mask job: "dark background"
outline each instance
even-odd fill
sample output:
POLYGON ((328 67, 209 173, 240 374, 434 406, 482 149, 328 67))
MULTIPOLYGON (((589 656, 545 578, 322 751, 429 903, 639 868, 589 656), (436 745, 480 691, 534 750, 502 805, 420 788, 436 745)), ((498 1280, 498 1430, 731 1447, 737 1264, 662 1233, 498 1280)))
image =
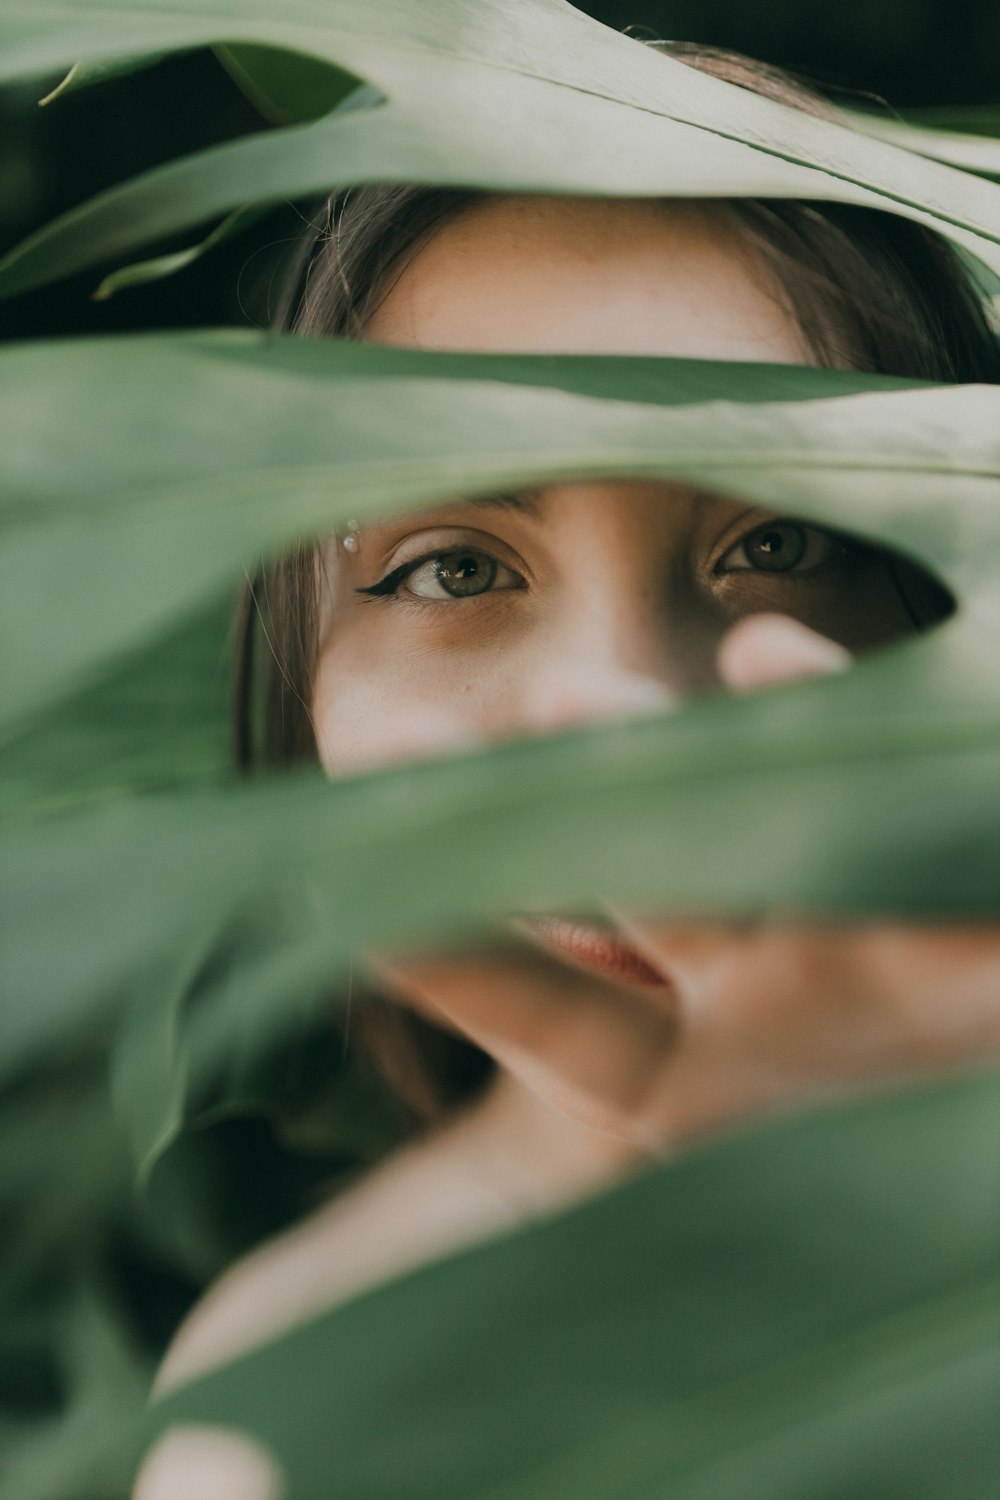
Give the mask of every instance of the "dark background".
MULTIPOLYGON (((645 35, 694 40, 733 48, 808 76, 833 92, 885 100, 898 111, 1000 103, 1000 0, 841 0, 820 5, 785 0, 593 0, 581 7, 618 29, 635 26, 645 35)), ((262 127, 262 121, 209 52, 174 57, 139 75, 103 84, 39 109, 36 100, 59 80, 46 80, 0 93, 0 253, 74 204, 161 161, 262 127)), ((100 305, 90 300, 101 270, 0 306, 0 334, 9 338, 167 326, 266 323, 271 284, 300 220, 284 207, 186 271, 149 287, 127 291, 100 305)))

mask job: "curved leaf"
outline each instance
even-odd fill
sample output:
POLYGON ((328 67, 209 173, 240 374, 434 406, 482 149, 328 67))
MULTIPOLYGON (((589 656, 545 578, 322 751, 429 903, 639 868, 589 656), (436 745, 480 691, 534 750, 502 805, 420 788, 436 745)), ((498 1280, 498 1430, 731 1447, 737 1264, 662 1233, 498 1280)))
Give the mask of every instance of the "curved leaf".
POLYGON ((880 116, 858 113, 852 117, 860 129, 879 139, 976 174, 1000 179, 1000 140, 993 136, 969 134, 944 127, 936 128, 880 116))
POLYGON ((264 211, 259 206, 233 212, 201 242, 186 249, 122 267, 105 278, 92 295, 94 301, 104 301, 121 291, 166 277, 188 267, 222 242, 239 234, 259 219, 264 211))
MULTIPOLYGON (((254 557, 306 534, 327 534, 347 518, 558 476, 624 474, 670 476, 825 519, 902 548, 941 573, 983 621, 996 620, 986 549, 996 542, 1000 477, 1000 391, 992 387, 903 388, 871 378, 866 393, 798 401, 795 392, 859 390, 859 378, 773 369, 759 376, 770 393, 783 386, 790 399, 721 405, 707 398, 713 384, 722 399, 742 379, 752 390, 757 373, 697 362, 613 359, 584 362, 584 382, 616 393, 614 401, 502 381, 504 370, 530 371, 532 359, 437 357, 350 344, 198 335, 11 349, 0 355, 0 383, 10 439, 0 569, 6 690, 0 716, 9 733, 110 662, 230 588, 254 557), (17 648, 22 622, 33 615, 37 577, 49 579, 49 607, 33 621, 31 653, 17 648), (416 370, 443 372, 452 421, 442 437, 436 420, 446 396, 437 380, 416 370), (641 397, 686 403, 678 407, 628 403, 632 371, 641 397), (395 413, 390 427, 381 418, 388 401, 395 413)), ((552 386, 574 382, 573 359, 539 361, 540 377, 552 386)))
POLYGON ((292 1500, 323 1493, 333 1473, 341 1500, 487 1497, 491 1500, 543 1500, 566 1493, 588 1500, 633 1500, 660 1492, 688 1500, 735 1494, 753 1500, 869 1500, 874 1474, 881 1500, 988 1500, 995 1464, 995 1391, 1000 1368, 997 1154, 1000 1144, 998 1079, 988 1076, 772 1125, 659 1169, 555 1220, 415 1272, 315 1320, 157 1403, 146 1431, 189 1420, 252 1430, 279 1458, 292 1500))
POLYGON ((666 718, 492 748, 483 753, 329 783, 318 774, 225 791, 129 800, 8 829, 0 861, 0 895, 8 926, 2 958, 4 987, 19 1000, 2 1018, 4 1066, 14 1070, 60 1035, 77 1033, 129 997, 159 990, 212 922, 220 938, 240 919, 250 924, 256 939, 217 979, 202 1017, 199 1065, 209 1075, 231 1048, 236 1015, 243 1046, 268 1045, 300 1017, 299 998, 315 997, 347 971, 353 949, 452 940, 511 910, 594 910, 609 901, 628 907, 744 917, 775 909, 794 914, 881 912, 959 917, 992 914, 1000 875, 1000 722, 992 661, 965 666, 969 640, 941 631, 935 653, 926 641, 873 656, 842 677, 742 699, 708 699, 666 718), (496 856, 474 865, 465 858, 470 818, 496 856), (56 913, 61 941, 49 941, 56 913))
POLYGON ((328 62, 285 50, 254 46, 216 47, 216 56, 237 85, 264 118, 277 126, 317 118, 336 107, 360 85, 357 78, 328 62))
MULTIPOLYGON (((375 86, 387 104, 218 147, 99 196, 25 242, 0 263, 0 293, 13 294, 244 206, 312 194, 363 181, 460 183, 498 189, 628 195, 813 197, 886 208, 937 228, 996 270, 1000 270, 1000 191, 993 184, 722 82, 606 29, 558 0, 512 0, 500 20, 490 0, 411 0, 405 7, 359 7, 351 0, 329 0, 320 24, 311 8, 297 0, 276 24, 265 1, 223 4, 194 16, 181 0, 172 9, 129 7, 127 19, 112 6, 79 15, 72 37, 81 57, 123 49, 126 35, 140 48, 169 33, 181 44, 246 42, 296 51, 328 61, 375 86)), ((0 26, 0 51, 12 73, 68 44, 63 9, 43 0, 27 16, 23 0, 0 26)))
POLYGON ((164 51, 146 55, 132 56, 110 60, 96 60, 85 64, 75 63, 59 84, 44 97, 39 100, 39 105, 46 106, 54 103, 66 95, 145 70, 159 63, 169 54, 164 51))

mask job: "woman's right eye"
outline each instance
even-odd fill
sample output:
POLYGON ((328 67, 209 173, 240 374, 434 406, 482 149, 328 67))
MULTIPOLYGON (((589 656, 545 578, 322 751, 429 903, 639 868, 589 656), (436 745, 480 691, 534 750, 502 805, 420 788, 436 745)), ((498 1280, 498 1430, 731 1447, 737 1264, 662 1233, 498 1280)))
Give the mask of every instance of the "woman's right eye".
POLYGON ((396 596, 402 593, 424 600, 437 601, 471 598, 495 591, 516 589, 523 586, 523 580, 512 570, 487 553, 478 549, 465 547, 437 553, 402 565, 391 572, 377 584, 356 592, 378 597, 396 596))

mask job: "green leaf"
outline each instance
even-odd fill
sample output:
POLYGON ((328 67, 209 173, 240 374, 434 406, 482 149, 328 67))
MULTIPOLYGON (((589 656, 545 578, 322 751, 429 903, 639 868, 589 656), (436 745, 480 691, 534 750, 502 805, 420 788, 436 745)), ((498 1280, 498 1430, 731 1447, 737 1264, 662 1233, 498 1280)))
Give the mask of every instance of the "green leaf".
POLYGON ((944 127, 934 128, 916 122, 911 123, 882 116, 858 113, 853 116, 858 128, 883 141, 985 177, 1000 178, 1000 141, 993 135, 979 135, 964 133, 944 127))
POLYGON ((95 301, 104 301, 123 290, 161 279, 188 267, 222 242, 239 234, 259 219, 265 211, 259 207, 233 212, 203 240, 189 248, 123 267, 106 277, 92 295, 95 301))
POLYGON ((953 643, 930 661, 923 642, 870 658, 845 677, 740 700, 706 700, 671 718, 573 734, 331 784, 318 775, 224 793, 137 799, 8 831, 0 863, 0 891, 9 929, 4 955, 5 984, 21 1001, 3 1017, 2 1053, 8 1068, 18 1067, 59 1038, 90 1027, 126 996, 159 991, 214 918, 220 938, 238 922, 254 932, 254 946, 237 948, 196 1010, 199 1067, 210 1077, 231 1050, 237 1018, 242 1049, 267 1048, 302 1017, 301 1002, 325 993, 348 968, 352 950, 438 940, 482 930, 495 913, 521 909, 596 909, 604 900, 635 907, 747 917, 775 907, 789 913, 990 914, 1000 876, 1000 811, 992 794, 1000 772, 996 698, 961 673, 968 642, 953 643), (465 857, 470 818, 497 857, 472 868, 465 857), (49 940, 56 912, 61 941, 49 940))
POLYGON ((227 675, 227 636, 231 606, 225 598, 143 650, 129 652, 113 671, 70 695, 3 748, 0 782, 0 819, 22 815, 28 809, 45 815, 138 792, 161 793, 175 787, 212 784, 230 775, 227 675))
POLYGON ((38 102, 44 106, 52 104, 69 94, 148 69, 162 61, 168 54, 163 52, 106 60, 97 60, 84 64, 75 63, 59 84, 38 102))
POLYGON ((211 14, 132 6, 80 13, 71 31, 54 0, 22 0, 0 24, 0 54, 12 75, 53 63, 71 39, 81 58, 153 45, 243 42, 311 55, 373 85, 386 103, 213 148, 101 195, 30 238, 0 263, 0 294, 13 294, 246 206, 304 196, 363 181, 458 183, 489 188, 619 195, 768 196, 832 199, 888 209, 937 228, 994 269, 1000 271, 1000 190, 993 184, 715 79, 611 31, 556 0, 511 0, 501 22, 491 0, 412 0, 405 6, 359 8, 352 0, 329 0, 320 23, 306 0, 292 0, 277 23, 265 1, 218 3, 211 14))
POLYGON ((171 979, 246 912, 255 932, 193 1013, 194 1041, 175 1031, 183 1056, 165 1065, 183 1092, 157 1106, 162 1134, 231 1050, 237 1014, 250 1066, 346 967, 352 946, 454 932, 526 903, 574 908, 609 899, 735 914, 766 908, 973 913, 991 909, 1000 870, 992 788, 1000 771, 995 659, 998 624, 992 566, 999 528, 996 388, 933 388, 830 372, 658 360, 440 356, 350 344, 189 334, 10 350, 0 360, 10 441, 2 572, 10 641, 34 607, 34 579, 47 578, 46 611, 33 614, 31 655, 10 656, 5 707, 17 766, 31 763, 33 714, 43 748, 60 732, 55 711, 147 642, 153 645, 238 578, 241 561, 347 517, 554 474, 670 474, 826 520, 900 547, 941 573, 963 603, 957 618, 930 636, 868 659, 844 677, 745 700, 700 702, 662 722, 583 734, 330 786, 318 778, 270 788, 111 802, 53 820, 51 803, 23 813, 0 873, 13 933, 3 961, 22 1005, 5 1019, 8 1067, 142 992, 185 994, 171 979), (471 808, 490 845, 512 856, 471 874, 462 852, 471 808), (187 872, 167 904, 159 896, 168 869, 187 872), (62 913, 63 943, 46 941, 52 911, 62 913), (781 811, 766 821, 755 815, 763 801, 781 811), (825 851, 806 866, 803 848, 825 851))
POLYGON ((71 1398, 61 1416, 29 1426, 16 1441, 5 1444, 2 1475, 6 1492, 23 1500, 65 1500, 69 1496, 122 1494, 128 1485, 137 1452, 121 1439, 124 1433, 140 1424, 152 1373, 150 1362, 135 1351, 118 1310, 109 1305, 104 1289, 78 1277, 60 1311, 64 1373, 71 1398))
MULTIPOLYGON (((530 370, 528 359, 436 357, 348 344, 199 335, 10 349, 0 356, 0 397, 10 438, 0 566, 0 637, 9 642, 0 722, 9 733, 137 643, 151 640, 235 584, 253 558, 305 534, 327 534, 345 519, 547 477, 610 473, 675 476, 727 493, 768 500, 901 547, 940 573, 987 621, 994 614, 984 550, 995 542, 1000 458, 997 391, 990 387, 902 389, 871 378, 861 395, 857 379, 791 369, 760 375, 762 395, 783 385, 790 398, 722 406, 706 398, 712 380, 720 398, 754 373, 707 364, 692 362, 606 360, 603 380, 614 401, 502 380, 504 370, 530 370), (49 607, 33 622, 31 655, 14 648, 22 622, 34 610, 34 579, 48 578, 49 607), (442 386, 416 370, 450 371, 447 400, 456 420, 439 436, 442 386), (627 402, 632 374, 641 400, 685 401, 683 409, 627 402), (387 401, 395 412, 391 427, 380 420, 387 401), (826 378, 831 400, 812 399, 826 378), (81 599, 74 581, 83 574, 90 585, 81 599)), ((540 379, 572 386, 574 362, 540 361, 540 379)), ((601 363, 583 366, 590 381, 601 363)))
POLYGON ((283 50, 256 46, 229 46, 214 49, 219 61, 253 105, 273 125, 283 125, 318 118, 336 107, 359 87, 359 79, 326 61, 283 50))
POLYGON ((158 1403, 149 1430, 191 1420, 251 1431, 274 1452, 288 1479, 288 1500, 323 1494, 333 1473, 342 1498, 541 1500, 569 1493, 583 1500, 630 1500, 662 1492, 686 1500, 737 1494, 744 1500, 869 1500, 875 1474, 880 1500, 989 1500, 996 1450, 993 1420, 1000 1344, 1000 1218, 994 1168, 1000 1141, 1000 1085, 995 1074, 783 1121, 661 1167, 552 1221, 417 1271, 312 1321, 158 1403))
POLYGON ((930 129, 959 132, 975 136, 1000 136, 1000 110, 995 103, 960 106, 944 106, 907 110, 906 117, 912 124, 930 129))
POLYGON ((6 1227, 0 1289, 3 1322, 25 1290, 38 1281, 59 1278, 73 1252, 99 1241, 108 1218, 128 1187, 127 1158, 113 1120, 103 1084, 104 1068, 91 1057, 89 1067, 50 1066, 34 1079, 33 1091, 9 1094, 0 1107, 0 1201, 6 1227), (67 1160, 67 1142, 73 1142, 73 1162, 67 1160))

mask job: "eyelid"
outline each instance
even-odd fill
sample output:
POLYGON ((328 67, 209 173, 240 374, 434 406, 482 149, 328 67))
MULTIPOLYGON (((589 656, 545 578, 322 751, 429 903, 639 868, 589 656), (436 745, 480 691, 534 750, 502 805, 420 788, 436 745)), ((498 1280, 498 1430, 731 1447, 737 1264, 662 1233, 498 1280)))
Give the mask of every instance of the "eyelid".
MULTIPOLYGON (((838 556, 842 557, 860 551, 860 544, 832 528, 820 525, 792 515, 777 513, 761 517, 749 526, 740 526, 738 534, 733 535, 733 527, 727 528, 711 568, 713 575, 722 576, 732 572, 757 572, 752 566, 726 564, 732 553, 747 543, 758 533, 771 527, 796 526, 808 536, 807 548, 817 540, 828 543, 830 550, 829 555, 807 566, 798 565, 784 572, 775 569, 773 577, 803 576, 818 570, 838 556)), ((737 520, 744 521, 748 511, 737 520)))
POLYGON ((379 588, 391 575, 398 574, 404 577, 406 572, 442 554, 466 547, 485 554, 526 579, 532 579, 532 571, 522 557, 507 543, 495 534, 472 526, 444 526, 424 527, 404 537, 388 550, 375 584, 357 592, 370 593, 372 587, 379 588))
MULTIPOLYGON (((518 581, 514 587, 520 588, 526 586, 527 568, 515 566, 496 554, 499 549, 479 544, 464 543, 460 540, 448 542, 434 546, 386 570, 374 584, 356 588, 355 593, 370 597, 394 596, 407 579, 425 565, 444 556, 465 550, 487 557, 501 569, 515 577, 518 581)), ((511 584, 502 589, 489 592, 510 592, 511 584)))
POLYGON ((422 562, 403 565, 403 578, 395 585, 394 592, 402 591, 413 600, 428 603, 458 602, 500 593, 519 591, 526 587, 523 576, 491 554, 478 549, 460 547, 443 552, 437 551, 422 562), (487 587, 469 594, 454 594, 445 587, 436 566, 443 558, 471 556, 484 559, 491 565, 493 572, 487 587), (425 572, 430 564, 434 575, 433 582, 442 587, 443 593, 437 595, 420 591, 415 583, 425 572))

